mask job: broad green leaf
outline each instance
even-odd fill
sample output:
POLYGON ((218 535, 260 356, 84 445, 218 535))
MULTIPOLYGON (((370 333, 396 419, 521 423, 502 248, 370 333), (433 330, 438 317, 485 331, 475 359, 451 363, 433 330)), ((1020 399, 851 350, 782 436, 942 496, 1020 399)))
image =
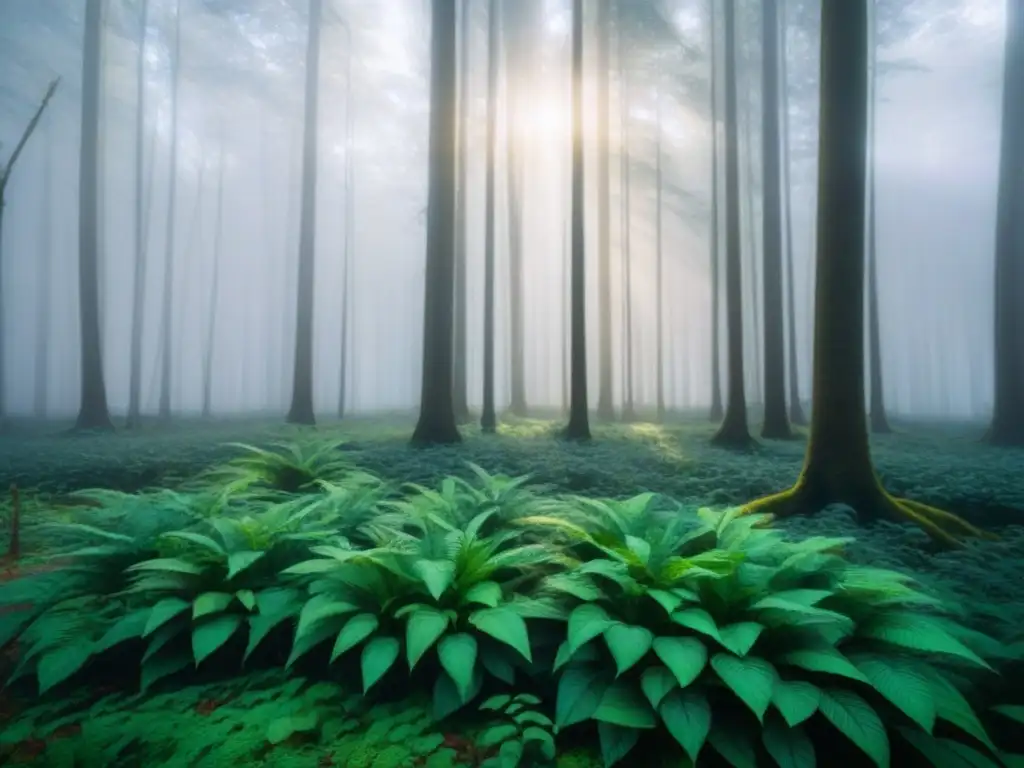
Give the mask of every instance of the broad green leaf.
POLYGON ((933 698, 936 704, 938 717, 953 724, 974 738, 995 753, 996 748, 987 733, 970 704, 964 696, 951 682, 935 671, 931 671, 928 675, 933 692, 933 698))
POLYGON ((684 688, 692 683, 701 673, 706 665, 708 656, 707 649, 701 641, 695 638, 669 637, 658 637, 653 642, 653 649, 655 653, 672 673, 680 686, 684 688))
POLYGON ((93 644, 87 641, 64 644, 39 656, 36 666, 36 673, 40 695, 70 678, 83 667, 93 654, 93 644))
POLYGON ((559 678, 556 700, 556 726, 561 729, 590 719, 600 704, 603 694, 609 683, 607 676, 593 667, 578 665, 569 665, 559 678))
POLYGON ((91 650, 92 654, 98 654, 124 642, 142 637, 152 609, 144 608, 132 612, 122 617, 109 628, 91 650))
POLYGON ((192 642, 193 654, 196 666, 226 643, 243 623, 243 617, 238 615, 224 614, 202 622, 193 628, 192 635, 192 642))
POLYGON ((660 605, 665 611, 669 615, 676 611, 684 601, 682 597, 669 591, 656 589, 651 589, 647 591, 647 595, 660 605))
POLYGON ((524 743, 516 738, 505 742, 501 744, 498 755, 501 768, 518 768, 522 759, 524 750, 524 743))
POLYGON ((379 620, 375 615, 368 613, 361 613, 349 619, 339 632, 331 654, 330 661, 334 661, 342 654, 354 647, 373 634, 379 628, 379 620))
POLYGON ((186 541, 199 546, 214 554, 223 556, 225 552, 224 548, 217 542, 208 536, 190 531, 173 531, 161 534, 161 538, 168 538, 186 541))
POLYGON ((234 595, 237 600, 250 612, 254 611, 256 607, 256 598, 254 592, 248 589, 242 589, 236 591, 234 595))
MULTIPOLYGON (((968 746, 952 739, 935 737, 910 728, 900 728, 899 730, 904 739, 922 754, 933 768, 1000 768, 1000 764, 987 756, 968 746)), ((1014 764, 1004 758, 1004 761, 1008 767, 1014 764)))
POLYGON ((745 656, 753 646, 764 629, 763 625, 756 622, 746 621, 727 625, 719 628, 719 642, 728 650, 738 656, 745 656))
POLYGON ((509 660, 505 645, 497 648, 484 646, 481 650, 480 658, 484 668, 490 675, 509 685, 515 685, 515 669, 509 660))
POLYGON ((581 646, 603 633, 615 623, 600 606, 588 603, 584 603, 573 610, 569 617, 567 638, 569 646, 568 652, 572 655, 581 646))
POLYGON ((408 661, 410 672, 422 657, 444 633, 448 627, 450 620, 443 612, 428 606, 421 606, 409 614, 406 626, 406 644, 408 661))
POLYGON ((595 720, 625 727, 639 729, 653 729, 657 723, 655 714, 648 702, 633 683, 620 679, 612 683, 603 693, 598 707, 591 716, 595 720))
POLYGON ((998 713, 1019 723, 1024 724, 1024 706, 1016 705, 998 705, 991 707, 991 710, 998 713))
POLYGON ((309 598, 300 610, 296 632, 296 638, 301 637, 316 628, 319 623, 327 618, 354 613, 359 609, 357 605, 349 602, 337 599, 331 595, 325 594, 317 594, 309 598))
POLYGON ((455 572, 455 563, 447 560, 418 560, 413 564, 412 569, 421 580, 434 600, 440 600, 442 595, 452 583, 455 572))
POLYGON ((185 600, 175 597, 161 599, 152 609, 143 632, 143 637, 147 637, 169 621, 189 609, 192 605, 185 600))
POLYGON ((336 628, 331 625, 319 625, 300 637, 295 637, 290 654, 286 662, 285 668, 289 669, 297 660, 314 648, 332 638, 337 636, 336 628))
POLYGON ((192 618, 195 620, 210 615, 221 613, 233 602, 234 597, 232 594, 223 592, 206 592, 199 595, 192 604, 192 618))
POLYGON ((691 760, 696 764, 700 752, 708 737, 711 726, 711 708, 704 693, 697 690, 678 690, 671 693, 661 702, 658 711, 668 731, 684 750, 691 760))
POLYGON ((833 594, 830 590, 795 589, 776 592, 753 603, 750 607, 753 610, 772 608, 788 609, 793 606, 813 607, 833 594))
POLYGON ((548 729, 553 728, 554 724, 552 720, 545 715, 534 710, 525 710, 513 716, 514 721, 521 726, 533 725, 548 729))
POLYGON ((198 576, 203 574, 203 569, 199 566, 179 558, 155 558, 137 563, 126 568, 126 572, 136 572, 153 571, 198 576))
POLYGON ((873 760, 879 768, 888 768, 890 760, 890 747, 885 727, 875 710, 862 698, 851 691, 840 689, 828 689, 821 692, 819 710, 832 725, 873 760))
POLYGON ((492 581, 484 581, 476 584, 467 591, 463 600, 464 603, 475 603, 484 605, 492 608, 496 608, 500 602, 502 597, 502 591, 500 585, 492 581))
POLYGON ((800 726, 791 727, 781 723, 775 718, 770 718, 766 724, 762 733, 762 738, 765 749, 780 768, 816 768, 816 756, 814 747, 810 739, 800 726))
POLYGON ((465 702, 459 693, 454 683, 448 674, 442 671, 438 676, 433 689, 432 706, 432 714, 436 722, 442 720, 461 708, 465 702))
POLYGON ((719 755, 734 768, 758 768, 755 748, 748 730, 738 725, 728 722, 724 724, 716 720, 708 737, 708 741, 719 755))
POLYGON ((686 627, 716 640, 720 640, 718 628, 712 616, 705 610, 701 608, 690 608, 675 612, 671 616, 671 620, 680 625, 686 627))
POLYGON ((476 738, 475 743, 480 747, 489 748, 495 746, 508 739, 518 735, 519 729, 515 724, 505 722, 486 729, 476 738))
POLYGON ((479 710, 502 711, 512 702, 512 696, 507 694, 498 694, 487 699, 479 705, 479 710))
POLYGON ((624 758, 635 746, 639 738, 639 730, 619 726, 604 722, 598 722, 598 732, 604 768, 610 768, 624 758))
POLYGON ((807 720, 817 711, 820 697, 820 693, 817 687, 806 681, 790 681, 776 678, 772 692, 772 703, 781 714, 783 718, 790 727, 794 727, 807 720))
POLYGON ((236 551, 229 554, 227 559, 228 567, 227 579, 233 578, 250 567, 259 560, 263 558, 266 552, 262 551, 236 551))
POLYGON ((144 694, 156 683, 163 679, 173 675, 189 666, 192 660, 186 652, 169 654, 155 654, 143 661, 140 679, 140 689, 144 694))
POLYGON ((289 715, 276 718, 268 724, 266 735, 267 741, 271 744, 279 744, 286 740, 294 734, 312 731, 316 729, 318 722, 318 717, 316 711, 303 714, 289 715))
POLYGON ((617 670, 617 675, 621 675, 639 662, 651 649, 654 639, 653 633, 646 628, 616 623, 604 631, 604 639, 616 664, 617 670))
POLYGON ((784 654, 778 660, 783 663, 810 671, 837 675, 861 682, 870 684, 865 675, 836 648, 809 649, 794 651, 784 654))
POLYGON ((442 666, 455 684, 457 690, 463 701, 468 701, 470 689, 477 658, 478 648, 476 639, 471 635, 460 633, 445 636, 437 644, 438 655, 442 666))
POLYGON ((710 663, 712 667, 725 684, 747 705, 762 722, 766 711, 772 700, 772 692, 776 676, 775 668, 767 661, 754 657, 739 657, 724 653, 720 653, 713 656, 710 663))
POLYGON ((938 621, 924 615, 905 611, 885 613, 870 619, 858 628, 858 635, 886 642, 900 647, 918 651, 943 654, 955 656, 987 669, 992 669, 987 663, 966 646, 946 631, 938 621))
POLYGON ((646 668, 641 675, 641 688, 653 708, 657 709, 666 695, 680 686, 677 679, 667 667, 657 665, 646 668))
MULTIPOLYGON (((556 747, 554 738, 549 729, 550 725, 543 727, 532 725, 524 728, 521 735, 521 743, 525 746, 529 745, 531 742, 539 744, 538 748, 542 757, 549 762, 555 760, 556 754, 556 747)), ((517 762, 501 768, 518 768, 519 763, 517 762)))
POLYGON ((937 711, 931 686, 927 677, 921 673, 920 668, 899 658, 876 655, 851 656, 851 661, 863 672, 875 689, 921 727, 926 733, 931 734, 937 715, 937 711))
POLYGON ((361 664, 364 694, 387 673, 397 659, 400 652, 400 643, 397 638, 379 636, 373 638, 364 646, 361 657, 361 664))
POLYGON ((475 611, 469 618, 469 622, 479 630, 519 652, 526 660, 532 662, 532 655, 526 623, 524 619, 510 607, 503 606, 498 608, 488 608, 475 611))

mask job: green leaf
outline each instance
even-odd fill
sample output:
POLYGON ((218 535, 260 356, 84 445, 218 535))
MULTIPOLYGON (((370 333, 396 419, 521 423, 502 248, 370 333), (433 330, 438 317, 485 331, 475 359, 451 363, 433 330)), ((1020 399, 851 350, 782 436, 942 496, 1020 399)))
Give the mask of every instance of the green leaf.
POLYGON ((669 615, 676 611, 684 601, 681 596, 665 590, 649 589, 646 594, 660 605, 665 611, 669 615))
POLYGON ((490 675, 509 685, 513 685, 515 681, 515 669, 508 659, 509 654, 506 646, 494 647, 485 647, 481 649, 480 658, 484 668, 490 675))
POLYGON ((949 681, 933 670, 928 676, 933 690, 933 698, 936 704, 938 717, 951 723, 979 741, 993 752, 997 751, 994 745, 970 704, 959 690, 949 681))
POLYGON ((338 634, 329 661, 334 662, 339 656, 354 647, 373 634, 379 628, 379 620, 375 615, 368 613, 361 613, 349 619, 338 634))
POLYGON ((446 631, 449 625, 450 621, 447 615, 437 609, 427 606, 421 606, 410 613, 406 626, 406 641, 408 664, 411 671, 422 657, 446 631))
POLYGON ((254 611, 256 607, 256 598, 254 592, 248 589, 241 589, 234 592, 234 597, 250 612, 254 611))
POLYGON ((799 650, 783 654, 778 660, 784 663, 810 671, 831 674, 870 684, 865 675, 837 649, 829 647, 824 648, 799 650))
POLYGON ((545 715, 534 710, 525 710, 513 716, 514 721, 521 726, 527 725, 538 726, 549 730, 553 728, 554 724, 552 720, 545 715))
POLYGON ((813 743, 801 727, 790 727, 773 718, 768 720, 762 733, 762 739, 766 750, 780 768, 816 768, 816 756, 813 743))
POLYGON ((478 708, 481 710, 502 711, 512 702, 512 696, 507 694, 500 694, 490 697, 480 704, 478 708))
MULTIPOLYGON (((1000 764, 974 749, 952 739, 937 738, 910 728, 900 728, 899 730, 904 739, 922 754, 933 768, 999 768, 1000 764)), ((1003 756, 1004 762, 1008 767, 1014 765, 1003 756)))
POLYGON ((189 666, 192 662, 192 658, 185 652, 169 654, 154 654, 142 662, 140 688, 143 693, 148 692, 153 685, 163 679, 173 675, 189 666))
POLYGON ((316 711, 302 714, 290 715, 274 719, 268 724, 266 735, 267 741, 271 744, 279 744, 286 740, 295 733, 311 732, 317 728, 318 718, 316 711))
POLYGON ((624 758, 635 746, 639 739, 639 731, 631 728, 623 727, 604 722, 598 722, 598 732, 604 768, 610 768, 624 758))
POLYGON ((592 719, 634 729, 653 729, 657 723, 655 715, 647 701, 632 683, 622 680, 617 680, 605 689, 598 707, 592 715, 592 719))
POLYGON ((91 653, 98 654, 124 642, 142 637, 152 609, 144 608, 129 613, 122 617, 109 628, 98 642, 91 648, 91 653))
POLYGON ((1017 722, 1017 723, 1024 724, 1024 706, 1016 705, 999 705, 991 707, 991 710, 1000 714, 1017 722))
POLYGON ((185 600, 175 597, 169 597, 161 600, 153 606, 143 632, 143 637, 147 637, 169 621, 190 608, 191 604, 185 600))
POLYGON ((559 678, 556 700, 556 727, 561 729, 590 719, 600 704, 603 694, 609 683, 607 677, 595 668, 579 665, 569 665, 559 678))
POLYGON ((821 692, 819 710, 832 725, 872 759, 879 768, 888 768, 890 759, 890 751, 888 738, 885 727, 875 710, 863 699, 853 692, 841 689, 828 689, 821 692))
POLYGON ((470 689, 476 664, 478 649, 477 641, 472 635, 460 633, 445 636, 439 642, 437 647, 439 659, 444 669, 452 679, 460 696, 463 701, 468 701, 470 689))
POLYGON ((777 608, 783 610, 790 610, 795 606, 807 608, 815 606, 823 600, 833 595, 831 590, 793 589, 776 592, 757 601, 750 606, 750 610, 756 610, 772 608, 777 608))
POLYGON ((395 637, 379 637, 372 638, 364 647, 361 656, 361 663, 363 683, 363 693, 365 694, 373 684, 380 680, 392 666, 400 654, 400 641, 395 637))
POLYGON ((671 620, 676 623, 719 641, 720 639, 718 628, 712 616, 705 610, 701 608, 690 608, 671 614, 671 620))
POLYGON ((584 603, 573 610, 568 619, 568 653, 571 655, 583 645, 598 636, 615 624, 602 607, 588 603, 584 603))
POLYGON ((726 685, 752 710, 759 720, 763 722, 764 715, 772 699, 772 692, 776 676, 775 668, 767 661, 754 657, 739 657, 724 653, 714 654, 711 660, 711 666, 726 685))
POLYGON ((137 563, 126 568, 126 572, 138 572, 153 571, 198 576, 203 574, 203 569, 199 566, 179 558, 156 558, 137 563))
POLYGON ((228 593, 220 592, 206 592, 199 595, 193 603, 192 610, 192 614, 193 620, 209 615, 223 612, 233 602, 234 596, 228 593))
POLYGON ((985 661, 944 629, 941 623, 925 615, 908 612, 890 612, 872 618, 858 627, 858 635, 878 640, 911 650, 956 656, 986 669, 992 669, 985 661))
POLYGON ((519 731, 518 727, 514 724, 510 723, 501 723, 485 730, 477 737, 476 742, 477 746, 487 748, 495 746, 508 739, 518 735, 519 731))
POLYGON ((717 721, 713 724, 708 741, 721 757, 734 768, 758 768, 756 754, 749 732, 742 727, 731 723, 724 725, 717 721))
POLYGON ((527 627, 524 619, 511 608, 503 606, 498 608, 488 608, 475 611, 469 618, 469 622, 479 630, 519 652, 527 661, 532 662, 532 656, 527 627))
POLYGON ((931 734, 937 715, 937 710, 928 678, 921 672, 919 667, 898 658, 874 655, 851 656, 851 661, 863 672, 875 689, 921 727, 926 733, 931 734))
POLYGON ((475 603, 484 605, 492 608, 496 608, 500 602, 502 597, 502 591, 500 585, 492 581, 484 581, 476 584, 467 591, 463 599, 464 604, 475 603))
POLYGON ((746 621, 732 624, 719 628, 719 642, 728 650, 738 656, 745 656, 751 649, 764 629, 764 626, 756 622, 746 621))
POLYGON ((81 669, 93 654, 93 643, 85 642, 72 642, 44 653, 39 658, 36 665, 36 672, 40 695, 68 679, 81 669))
POLYGON ((455 571, 455 563, 447 560, 418 560, 412 564, 412 570, 421 580, 434 600, 440 600, 442 595, 453 582, 455 571))
POLYGON ((692 683, 702 672, 706 664, 708 656, 706 646, 697 638, 659 637, 653 641, 653 650, 675 677, 680 686, 684 688, 692 683))
POLYGON ((655 637, 651 631, 643 627, 632 626, 624 624, 614 624, 604 632, 604 639, 616 664, 618 676, 622 674, 635 665, 646 655, 651 648, 655 637))
POLYGON ((301 637, 316 627, 318 623, 327 618, 349 614, 359 610, 358 606, 349 602, 336 599, 334 596, 326 594, 317 594, 308 599, 299 612, 299 617, 296 632, 296 637, 301 637))
POLYGON ((262 551, 238 551, 229 553, 227 561, 228 567, 227 579, 230 579, 247 569, 259 560, 263 558, 266 552, 262 551))
POLYGON ((243 616, 227 614, 217 616, 194 627, 192 634, 192 644, 194 660, 197 666, 205 659, 225 644, 243 623, 243 616))
POLYGON ((533 726, 524 727, 521 737, 521 742, 525 746, 531 743, 536 743, 540 745, 539 750, 543 758, 548 761, 554 761, 556 756, 556 747, 554 738, 549 729, 550 726, 543 727, 533 726))
POLYGON ((517 739, 504 742, 499 749, 499 757, 501 768, 517 768, 523 756, 524 748, 524 743, 517 739))
POLYGON ((680 686, 677 679, 667 667, 657 665, 646 668, 641 675, 641 689, 653 708, 657 709, 666 695, 680 686))
POLYGON ((668 731, 684 750, 691 760, 696 764, 699 753, 706 741, 711 727, 711 709, 704 692, 678 690, 672 692, 662 701, 658 711, 668 731))
POLYGON ((781 714, 783 718, 790 727, 794 727, 807 720, 817 711, 820 698, 820 693, 817 687, 810 683, 803 681, 789 681, 779 678, 775 680, 772 692, 772 703, 781 714))

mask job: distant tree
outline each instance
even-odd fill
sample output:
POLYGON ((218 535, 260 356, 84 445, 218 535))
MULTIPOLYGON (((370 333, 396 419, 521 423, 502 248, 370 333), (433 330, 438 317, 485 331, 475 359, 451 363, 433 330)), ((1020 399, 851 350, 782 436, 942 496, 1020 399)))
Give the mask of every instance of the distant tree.
POLYGON ((610 100, 610 60, 611 38, 610 7, 612 0, 597 0, 595 25, 597 37, 597 152, 597 197, 598 209, 597 234, 598 262, 598 326, 599 378, 597 413, 598 418, 607 421, 614 419, 613 364, 611 321, 612 315, 611 296, 610 163, 609 140, 610 100))
POLYGON ((620 254, 622 269, 622 294, 623 298, 622 315, 623 393, 622 418, 624 422, 634 422, 638 419, 635 407, 635 381, 632 288, 633 268, 631 216, 631 168, 630 123, 631 85, 627 49, 630 44, 627 33, 624 2, 616 2, 617 58, 619 81, 619 112, 621 145, 619 153, 620 165, 620 254))
POLYGON ((85 11, 81 113, 81 138, 79 172, 79 305, 81 357, 81 388, 80 407, 75 426, 77 430, 113 429, 108 410, 102 358, 100 322, 98 226, 97 204, 99 181, 98 167, 100 123, 100 90, 102 51, 103 0, 87 0, 85 11))
MULTIPOLYGON (((584 186, 583 105, 583 0, 572 0, 572 110, 573 142, 572 146, 571 239, 571 371, 569 419, 564 434, 566 438, 576 440, 589 440, 591 436, 589 424, 587 380, 586 329, 586 311, 584 186)), ((606 150, 602 147, 599 155, 606 150)))
POLYGON ((725 45, 723 75, 725 83, 725 162, 726 298, 728 362, 728 390, 724 420, 711 442, 717 445, 732 448, 747 448, 751 442, 748 423, 744 381, 742 275, 739 188, 737 88, 736 0, 730 0, 724 4, 725 45))
POLYGON ((467 366, 467 226, 466 221, 468 186, 469 143, 468 139, 471 72, 470 46, 472 25, 470 16, 471 0, 461 0, 459 6, 457 35, 459 42, 457 88, 458 115, 457 126, 457 164, 455 234, 453 345, 453 409, 458 423, 469 420, 467 366))
POLYGON ((457 93, 456 42, 456 0, 432 0, 428 191, 427 230, 421 393, 419 417, 411 441, 419 445, 455 443, 461 439, 456 422, 453 406, 453 286, 455 254, 455 198, 457 147, 456 120, 457 93))
POLYGON ((822 7, 820 139, 818 182, 818 224, 812 407, 810 434, 803 469, 793 489, 746 504, 746 512, 769 512, 780 516, 817 511, 832 503, 849 504, 862 520, 882 518, 914 521, 938 542, 953 545, 963 537, 985 534, 951 514, 914 501, 894 499, 885 492, 875 474, 870 453, 864 391, 864 329, 866 144, 868 125, 868 0, 824 0, 822 7))
POLYGON ((203 376, 202 411, 203 418, 209 418, 212 412, 213 362, 215 358, 216 333, 217 329, 220 279, 222 266, 223 218, 225 161, 224 142, 225 144, 224 129, 222 125, 218 163, 217 204, 214 239, 213 272, 210 284, 210 299, 208 305, 206 346, 204 351, 203 376))
POLYGON ((659 84, 655 93, 656 106, 655 131, 655 239, 656 274, 655 286, 656 294, 656 399, 657 417, 660 423, 664 418, 666 409, 665 398, 664 333, 664 279, 663 226, 663 158, 662 144, 663 136, 662 111, 662 92, 659 84))
POLYGON ((34 394, 33 412, 38 419, 46 418, 49 408, 49 369, 52 305, 54 240, 53 233, 56 222, 54 211, 53 183, 55 146, 53 124, 51 119, 47 124, 46 139, 46 161, 43 176, 43 209, 40 219, 41 225, 39 263, 37 274, 36 307, 36 322, 37 334, 35 347, 34 394))
POLYGON ((712 140, 709 257, 710 264, 709 277, 711 293, 711 345, 710 355, 711 377, 711 406, 709 416, 714 423, 723 420, 724 411, 722 399, 720 339, 720 305, 721 287, 719 274, 720 258, 719 236, 720 232, 719 188, 720 126, 719 91, 721 78, 717 52, 717 0, 709 0, 708 36, 709 40, 709 84, 711 107, 712 140))
POLYGON ((1018 0, 1006 0, 1006 27, 998 200, 996 231, 994 360, 995 364, 994 410, 987 438, 993 445, 1024 446, 1024 362, 1020 339, 1024 331, 1024 232, 1020 222, 1021 210, 1024 199, 1024 180, 1020 174, 1024 157, 1024 10, 1018 0))
MULTIPOLYGON (((495 159, 497 132, 498 77, 500 56, 499 45, 499 11, 498 0, 489 0, 488 68, 486 149, 484 279, 483 358, 483 403, 481 419, 482 432, 493 433, 496 429, 495 396, 495 236, 496 225, 495 214, 496 178, 495 159)), ((513 169, 509 167, 508 172, 513 173, 513 169)))
POLYGON ((348 374, 350 350, 350 319, 353 309, 353 294, 351 288, 355 238, 355 173, 354 142, 355 120, 352 73, 353 55, 351 32, 346 25, 347 40, 346 59, 344 158, 343 176, 344 212, 344 234, 342 258, 341 298, 340 359, 337 417, 342 419, 346 415, 349 397, 348 386, 348 374))
POLYGON ((322 0, 310 0, 305 69, 305 109, 303 130, 302 183, 299 237, 299 247, 294 360, 291 403, 287 416, 288 423, 312 425, 315 421, 313 398, 313 348, 315 285, 316 209, 318 162, 319 63, 322 19, 322 0))

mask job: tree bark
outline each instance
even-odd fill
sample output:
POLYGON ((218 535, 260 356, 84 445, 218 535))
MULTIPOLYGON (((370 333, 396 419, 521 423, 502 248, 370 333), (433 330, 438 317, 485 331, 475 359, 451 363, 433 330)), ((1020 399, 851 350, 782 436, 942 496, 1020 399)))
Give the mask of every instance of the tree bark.
POLYGON ((424 310, 424 331, 420 412, 412 438, 414 444, 441 444, 461 441, 453 407, 453 299, 456 167, 457 163, 456 114, 456 0, 432 0, 432 12, 427 233, 424 310))
POLYGON ((525 369, 524 289, 523 258, 522 172, 520 161, 520 140, 515 130, 515 120, 519 113, 522 78, 529 62, 524 49, 529 17, 523 11, 530 4, 525 0, 515 0, 507 5, 511 11, 508 22, 506 57, 506 130, 509 252, 510 376, 510 413, 523 418, 527 415, 525 369))
POLYGON ((352 260, 354 256, 355 221, 354 158, 354 111, 352 73, 353 52, 351 32, 347 30, 345 109, 344 214, 345 227, 342 260, 342 274, 340 290, 342 302, 340 332, 340 362, 337 416, 340 420, 345 417, 349 404, 348 369, 350 350, 349 328, 353 302, 351 284, 352 260))
POLYGON ((597 415, 599 419, 609 421, 614 418, 613 361, 611 323, 612 313, 611 298, 610 159, 609 133, 610 107, 610 52, 611 42, 610 5, 613 0, 598 0, 596 7, 597 15, 595 21, 597 37, 597 145, 597 171, 598 223, 597 227, 599 312, 599 385, 597 415))
POLYGON ((664 419, 666 410, 665 397, 664 332, 664 292, 663 223, 662 218, 663 210, 662 125, 662 99, 661 90, 658 86, 655 95, 656 102, 655 139, 655 213, 656 295, 656 399, 657 417, 659 422, 664 419))
POLYGON ((719 72, 717 53, 717 16, 715 0, 709 0, 710 56, 710 86, 712 131, 710 241, 711 333, 711 404, 709 416, 711 421, 719 422, 723 419, 724 411, 722 399, 720 337, 720 302, 721 288, 719 276, 719 234, 720 230, 719 197, 719 104, 718 92, 719 72))
MULTIPOLYGON (((484 433, 493 433, 496 429, 495 396, 494 390, 495 344, 495 215, 495 195, 496 189, 495 156, 497 136, 497 102, 499 53, 499 24, 497 0, 489 0, 488 15, 488 71, 485 202, 484 290, 482 403, 481 428, 484 433)), ((510 176, 515 172, 511 167, 507 170, 510 176)))
POLYGON ((462 0, 460 5, 457 33, 459 40, 457 97, 458 101, 457 146, 457 175, 455 227, 453 374, 453 408, 457 422, 464 422, 469 420, 467 366, 467 246, 466 213, 467 206, 469 147, 468 137, 471 72, 470 59, 470 34, 472 27, 470 16, 470 0, 462 0))
POLYGON ((616 6, 618 27, 617 49, 620 83, 620 99, 619 103, 621 140, 620 155, 620 199, 621 211, 620 250, 622 261, 623 293, 623 323, 622 327, 623 369, 623 395, 622 420, 628 423, 637 421, 634 397, 635 376, 633 355, 634 351, 633 337, 632 282, 630 175, 630 91, 629 76, 626 58, 626 41, 623 6, 620 1, 616 6))

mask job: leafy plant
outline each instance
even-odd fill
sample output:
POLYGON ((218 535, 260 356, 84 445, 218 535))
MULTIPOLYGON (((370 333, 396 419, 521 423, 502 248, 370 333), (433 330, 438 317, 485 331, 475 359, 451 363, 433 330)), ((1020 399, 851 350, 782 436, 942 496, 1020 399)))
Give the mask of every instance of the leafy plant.
POLYGON ((529 694, 508 695, 504 694, 490 697, 480 705, 480 710, 498 713, 498 717, 477 739, 477 746, 497 749, 496 755, 484 761, 481 768, 517 768, 521 765, 536 766, 552 764, 555 759, 556 751, 553 733, 554 723, 549 717, 538 710, 542 700, 529 694))
POLYGON ((216 484, 227 494, 234 495, 245 492, 280 493, 290 494, 316 492, 318 481, 336 480, 352 469, 351 463, 339 449, 343 440, 324 443, 280 443, 267 448, 241 443, 228 444, 241 451, 242 455, 211 471, 205 477, 206 482, 216 484))

